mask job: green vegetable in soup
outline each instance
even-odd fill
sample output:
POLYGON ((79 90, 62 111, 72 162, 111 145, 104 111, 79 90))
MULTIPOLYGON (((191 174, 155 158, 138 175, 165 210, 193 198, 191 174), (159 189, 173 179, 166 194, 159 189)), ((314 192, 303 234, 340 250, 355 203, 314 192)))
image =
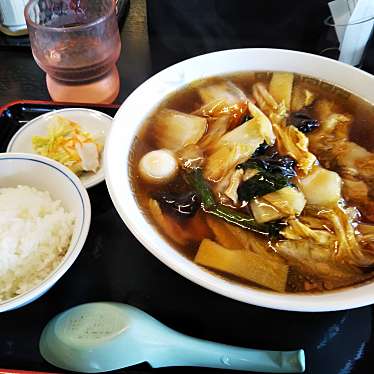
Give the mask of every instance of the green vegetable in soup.
POLYGON ((247 181, 241 184, 238 189, 238 196, 240 201, 249 201, 255 197, 259 197, 286 187, 289 183, 288 179, 281 175, 274 175, 267 173, 258 173, 251 178, 247 181))
POLYGON ((207 212, 230 223, 240 227, 246 229, 256 232, 260 234, 267 235, 274 237, 278 236, 280 229, 278 224, 274 223, 270 224, 261 224, 256 221, 254 217, 231 208, 220 204, 216 204, 218 205, 213 209, 207 212))
POLYGON ((199 195, 202 201, 203 206, 205 210, 209 210, 217 206, 213 194, 208 185, 204 179, 201 169, 197 169, 189 173, 185 174, 185 177, 187 181, 195 190, 199 195))
POLYGON ((245 162, 237 166, 237 168, 246 170, 251 169, 259 171, 256 174, 241 184, 238 189, 238 196, 240 201, 249 201, 255 197, 259 197, 274 192, 290 185, 290 181, 296 174, 294 170, 295 162, 291 157, 275 155, 269 157, 267 156, 261 156, 252 158, 245 162))
POLYGON ((220 218, 229 223, 264 235, 270 235, 271 237, 275 237, 279 234, 280 228, 279 224, 275 223, 267 224, 259 224, 252 216, 243 213, 239 211, 223 205, 216 202, 212 192, 203 177, 202 171, 201 169, 197 169, 185 175, 187 181, 195 190, 200 197, 202 202, 202 206, 205 212, 220 218))

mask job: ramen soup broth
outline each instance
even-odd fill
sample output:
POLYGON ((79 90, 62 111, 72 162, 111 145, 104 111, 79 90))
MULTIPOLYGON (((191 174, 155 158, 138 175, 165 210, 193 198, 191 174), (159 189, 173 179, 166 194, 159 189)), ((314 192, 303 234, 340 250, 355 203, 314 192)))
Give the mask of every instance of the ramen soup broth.
POLYGON ((165 239, 183 255, 221 277, 253 287, 259 287, 279 292, 320 292, 349 286, 369 281, 374 275, 374 196, 372 186, 374 180, 374 105, 340 88, 313 78, 290 73, 250 72, 210 78, 197 81, 167 97, 144 123, 134 141, 130 161, 130 178, 140 208, 165 239))

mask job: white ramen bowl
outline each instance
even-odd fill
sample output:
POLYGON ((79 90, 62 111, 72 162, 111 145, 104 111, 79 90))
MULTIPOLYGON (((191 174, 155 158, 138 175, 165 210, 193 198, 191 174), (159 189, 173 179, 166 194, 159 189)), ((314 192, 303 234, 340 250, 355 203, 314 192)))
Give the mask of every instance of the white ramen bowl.
POLYGON ((64 257, 60 263, 43 281, 21 295, 15 297, 4 301, 0 301, 0 313, 18 308, 35 300, 41 296, 53 286, 65 273, 75 261, 84 245, 90 227, 91 211, 91 207, 89 197, 85 188, 77 176, 62 164, 48 158, 37 155, 18 153, 0 153, 0 187, 16 187, 19 185, 26 185, 42 191, 48 191, 53 200, 60 200, 65 210, 73 213, 75 217, 75 222, 72 237, 66 253, 64 257))
POLYGON ((129 163, 131 163, 131 147, 135 137, 145 120, 166 96, 195 80, 219 75, 244 71, 287 71, 311 76, 341 87, 369 101, 374 103, 374 76, 342 63, 315 55, 295 51, 271 49, 239 49, 216 52, 196 57, 171 66, 152 77, 135 90, 125 101, 115 117, 113 125, 107 141, 104 159, 107 185, 112 199, 117 210, 125 223, 135 236, 148 250, 165 264, 188 279, 206 288, 228 297, 247 303, 270 308, 294 311, 329 311, 349 309, 374 303, 374 282, 320 294, 282 294, 260 289, 253 288, 226 280, 216 276, 184 257, 166 241, 140 211, 129 180, 129 163))

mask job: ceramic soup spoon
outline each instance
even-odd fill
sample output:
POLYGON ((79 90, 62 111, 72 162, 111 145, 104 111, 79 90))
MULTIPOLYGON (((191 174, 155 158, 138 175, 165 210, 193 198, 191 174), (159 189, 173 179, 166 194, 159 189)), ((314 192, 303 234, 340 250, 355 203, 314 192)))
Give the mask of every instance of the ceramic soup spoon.
POLYGON ((47 361, 60 368, 73 371, 91 373, 115 370, 144 362, 148 362, 153 368, 172 366, 193 366, 280 373, 286 372, 299 373, 305 370, 305 358, 303 350, 291 351, 266 351, 238 347, 215 343, 194 338, 181 334, 167 327, 141 310, 126 304, 100 302, 77 306, 58 315, 49 322, 43 331, 40 341, 40 352, 47 361))

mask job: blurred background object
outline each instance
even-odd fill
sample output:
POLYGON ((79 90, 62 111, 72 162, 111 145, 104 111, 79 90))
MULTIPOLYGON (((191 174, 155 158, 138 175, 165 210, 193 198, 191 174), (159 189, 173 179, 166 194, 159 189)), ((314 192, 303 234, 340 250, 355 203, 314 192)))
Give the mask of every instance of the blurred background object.
POLYGON ((23 35, 27 34, 27 30, 26 23, 24 17, 24 7, 26 6, 27 0, 0 0, 0 31, 9 36, 16 36, 23 35))
POLYGON ((259 47, 282 48, 319 54, 317 53, 331 44, 326 43, 325 35, 328 30, 323 21, 331 14, 328 5, 329 0, 298 1, 290 0, 277 1, 219 0, 192 0, 188 1, 180 0, 150 0, 147 4, 150 43, 154 70, 157 71, 173 63, 198 55, 219 50, 238 48, 254 48, 259 47))
MULTIPOLYGON (((343 28, 338 25, 338 31, 334 26, 334 22, 326 23, 327 19, 333 20, 329 4, 331 0, 296 1, 290 0, 264 2, 260 1, 235 0, 231 1, 221 0, 191 0, 187 2, 182 0, 151 0, 147 5, 150 44, 154 71, 158 71, 176 62, 205 53, 221 50, 236 48, 255 48, 262 47, 290 49, 327 56, 335 59, 339 59, 339 40, 337 32, 343 28)), ((359 44, 361 34, 356 33, 358 28, 361 32, 361 26, 351 26, 349 35, 353 35, 354 45, 359 44)), ((350 11, 358 10, 353 5, 360 4, 357 0, 352 0, 353 7, 350 11)), ((369 0, 369 5, 374 4, 373 0, 369 0)), ((357 23, 357 18, 350 21, 357 23)))
POLYGON ((354 0, 350 1, 342 0, 335 0, 328 3, 332 15, 325 20, 325 25, 330 28, 329 34, 335 35, 335 46, 332 39, 332 45, 321 51, 322 55, 333 58, 337 58, 341 61, 359 67, 362 65, 362 59, 365 54, 365 50, 373 31, 374 19, 374 2, 371 0, 354 0), (336 42, 336 36, 338 40, 336 42))

